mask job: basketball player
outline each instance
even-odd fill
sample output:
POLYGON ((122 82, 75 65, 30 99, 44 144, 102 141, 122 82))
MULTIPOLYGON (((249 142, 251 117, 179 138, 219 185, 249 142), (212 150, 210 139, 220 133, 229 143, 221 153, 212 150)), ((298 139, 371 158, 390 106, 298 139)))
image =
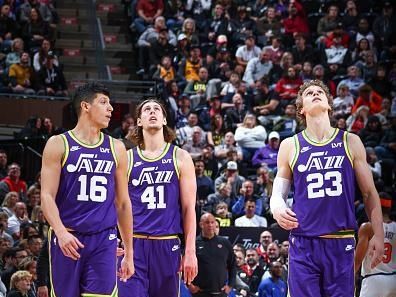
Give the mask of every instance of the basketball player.
POLYGON ((327 87, 321 81, 315 80, 301 85, 296 102, 298 115, 307 126, 304 131, 282 142, 278 156, 278 171, 274 183, 270 206, 274 217, 282 228, 290 230, 289 285, 291 296, 313 297, 318 296, 354 296, 354 230, 357 229, 354 211, 355 187, 355 176, 364 199, 367 214, 372 224, 374 234, 369 244, 369 253, 372 254, 371 267, 378 265, 383 255, 383 234, 381 209, 378 194, 375 189, 372 176, 366 162, 365 150, 358 136, 331 127, 329 115, 331 111, 332 99, 327 87), (288 208, 285 203, 293 178, 294 186, 294 200, 292 209, 288 208))
POLYGON ((197 261, 195 252, 196 219, 195 212, 196 188, 195 169, 190 155, 185 151, 171 144, 174 139, 174 132, 167 127, 166 112, 163 106, 155 99, 149 99, 142 102, 137 108, 136 116, 137 122, 135 128, 128 138, 137 146, 128 152, 129 164, 128 174, 129 178, 129 192, 134 213, 134 260, 136 272, 134 276, 125 283, 119 282, 119 297, 133 297, 177 297, 179 292, 179 271, 181 266, 184 276, 184 281, 189 285, 197 274, 197 261), (184 233, 185 245, 185 253, 181 263, 180 241, 177 234, 184 233))
POLYGON ((390 215, 392 203, 392 197, 387 193, 383 192, 379 194, 383 213, 383 227, 385 236, 384 245, 384 256, 381 263, 371 270, 370 265, 370 255, 367 254, 368 244, 373 235, 373 229, 371 223, 365 223, 361 225, 358 235, 359 235, 358 243, 356 248, 355 263, 355 272, 357 272, 362 265, 361 274, 363 278, 360 294, 360 297, 396 297, 396 223, 390 219, 390 215))
POLYGON ((41 175, 41 195, 43 211, 50 225, 49 238, 50 272, 52 291, 51 296, 71 297, 82 296, 116 296, 117 292, 116 260, 117 238, 116 226, 118 217, 120 233, 126 249, 119 273, 120 278, 125 281, 133 274, 132 225, 132 210, 127 188, 127 156, 124 146, 121 142, 103 134, 100 130, 108 126, 113 108, 110 103, 108 90, 102 85, 95 83, 88 83, 78 88, 73 99, 73 104, 78 115, 78 122, 74 129, 49 139, 44 150, 41 175))

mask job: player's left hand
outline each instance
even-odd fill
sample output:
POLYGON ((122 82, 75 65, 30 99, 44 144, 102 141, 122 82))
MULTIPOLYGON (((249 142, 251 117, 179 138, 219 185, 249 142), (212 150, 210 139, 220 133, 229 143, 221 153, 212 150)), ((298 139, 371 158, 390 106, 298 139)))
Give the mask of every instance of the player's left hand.
POLYGON ((181 266, 183 272, 183 276, 184 282, 188 285, 190 285, 198 273, 198 268, 197 259, 195 253, 188 252, 183 256, 181 266))
POLYGON ((133 275, 135 271, 134 266, 133 256, 134 255, 130 256, 125 255, 122 260, 121 263, 119 270, 117 273, 117 275, 120 279, 120 281, 125 282, 133 275))
POLYGON ((381 261, 382 263, 384 252, 384 240, 378 236, 374 235, 369 242, 368 250, 368 254, 371 259, 371 269, 372 269, 377 266, 381 261))

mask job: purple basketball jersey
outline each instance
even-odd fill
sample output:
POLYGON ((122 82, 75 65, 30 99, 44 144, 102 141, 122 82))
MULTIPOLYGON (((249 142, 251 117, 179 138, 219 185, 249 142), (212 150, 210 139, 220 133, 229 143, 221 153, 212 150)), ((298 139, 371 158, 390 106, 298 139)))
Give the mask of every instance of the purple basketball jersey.
POLYGON ((356 223, 354 210, 355 188, 355 177, 350 154, 347 145, 347 137, 348 133, 336 128, 331 138, 327 141, 323 143, 316 143, 308 138, 304 131, 294 136, 297 153, 295 158, 291 166, 293 174, 295 194, 294 195, 293 210, 296 214, 299 223, 299 227, 291 231, 291 234, 303 236, 318 236, 335 234, 338 232, 356 230, 356 223))
POLYGON ((128 152, 129 164, 129 181, 128 185, 130 198, 132 202, 134 233, 155 236, 159 236, 182 233, 181 207, 179 193, 179 182, 176 155, 177 147, 167 144, 162 154, 157 159, 149 159, 143 156, 139 148, 134 148, 128 152))
POLYGON ((94 145, 88 145, 81 142, 69 131, 62 135, 65 146, 65 153, 62 163, 62 167, 59 186, 56 201, 63 224, 68 228, 78 232, 87 234, 94 233, 116 226, 117 222, 116 210, 114 205, 115 193, 115 184, 114 177, 117 164, 113 146, 113 139, 107 135, 100 133, 100 141, 94 145))

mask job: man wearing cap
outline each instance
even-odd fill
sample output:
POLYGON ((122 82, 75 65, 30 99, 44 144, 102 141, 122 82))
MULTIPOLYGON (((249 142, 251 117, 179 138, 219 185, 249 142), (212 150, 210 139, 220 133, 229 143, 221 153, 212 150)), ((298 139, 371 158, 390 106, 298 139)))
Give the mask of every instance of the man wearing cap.
POLYGON ((358 235, 359 239, 356 249, 355 258, 355 273, 358 273, 361 266, 361 274, 363 278, 361 287, 360 296, 363 297, 387 297, 396 296, 396 259, 395 255, 396 245, 396 222, 391 219, 390 217, 392 206, 392 196, 384 192, 379 193, 383 217, 384 239, 384 254, 382 262, 372 269, 370 267, 371 256, 367 252, 370 239, 372 238, 374 233, 370 222, 365 223, 360 226, 358 235))
POLYGON ((234 199, 239 193, 243 183, 245 180, 245 178, 239 175, 238 172, 238 166, 236 162, 234 161, 228 161, 225 171, 215 180, 215 188, 219 188, 217 187, 222 183, 227 183, 231 188, 231 198, 234 199))
POLYGON ((263 147, 258 149, 255 153, 252 160, 252 165, 255 166, 266 166, 272 170, 276 169, 277 157, 279 148, 280 140, 280 136, 278 132, 274 131, 273 131, 269 134, 268 139, 268 144, 263 147))
POLYGON ((65 78, 63 73, 61 69, 54 64, 55 56, 53 52, 49 51, 44 65, 41 68, 37 75, 38 95, 59 96, 67 96, 68 92, 67 91, 67 86, 65 78))

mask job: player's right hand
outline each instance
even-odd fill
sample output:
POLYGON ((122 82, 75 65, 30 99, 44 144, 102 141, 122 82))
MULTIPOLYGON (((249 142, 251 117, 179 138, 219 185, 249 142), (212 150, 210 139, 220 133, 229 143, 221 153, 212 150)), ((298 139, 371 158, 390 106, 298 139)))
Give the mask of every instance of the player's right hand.
POLYGON ((84 248, 84 245, 74 236, 69 232, 66 230, 64 231, 58 233, 60 234, 56 234, 58 239, 59 245, 62 251, 65 256, 74 259, 72 260, 77 260, 80 258, 80 254, 76 251, 80 248, 84 248))
POLYGON ((296 214, 289 208, 285 208, 281 209, 277 209, 273 211, 273 216, 280 226, 281 227, 286 230, 290 230, 298 227, 298 221, 296 217, 296 214))
POLYGON ((133 256, 134 255, 130 256, 125 255, 122 260, 121 263, 119 270, 117 273, 117 275, 120 279, 120 281, 125 282, 135 273, 133 256))

